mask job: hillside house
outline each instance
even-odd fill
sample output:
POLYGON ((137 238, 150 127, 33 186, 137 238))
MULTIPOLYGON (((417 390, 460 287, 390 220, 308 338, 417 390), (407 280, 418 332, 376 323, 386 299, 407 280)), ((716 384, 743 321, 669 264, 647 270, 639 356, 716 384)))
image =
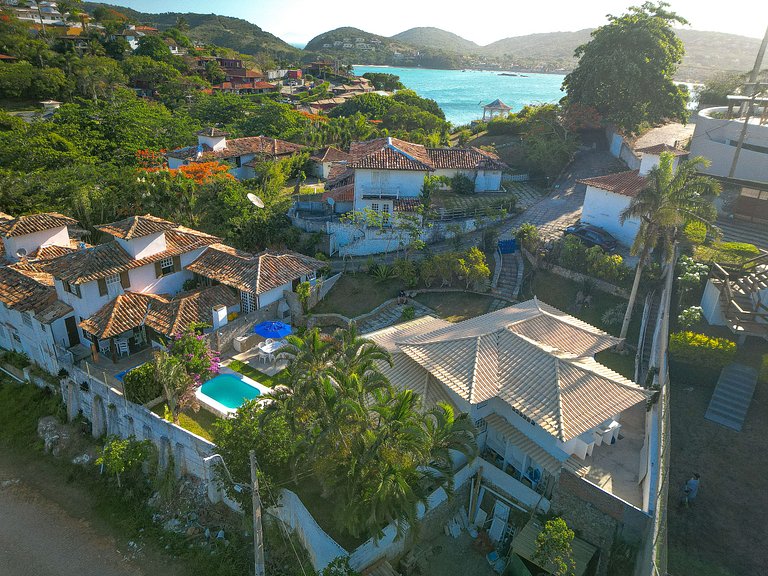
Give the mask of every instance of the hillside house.
MULTIPOLYGON (((479 458, 466 464, 479 471, 468 519, 488 527, 488 536, 494 544, 503 541, 508 532, 505 518, 497 519, 494 504, 487 504, 484 511, 475 507, 485 499, 534 512, 563 516, 580 537, 600 548, 602 557, 595 561, 594 574, 604 574, 615 533, 627 542, 645 539, 654 507, 655 470, 659 464, 659 444, 652 431, 654 415, 645 406, 652 393, 597 362, 593 355, 616 345, 619 339, 535 299, 455 324, 428 316, 363 335, 386 349, 392 356, 392 365, 382 362, 380 368, 396 388, 414 390, 427 410, 439 402, 449 404, 455 412, 468 414, 478 430, 479 458)), ((455 463, 459 470, 465 463, 461 457, 455 463)))
POLYGON ((349 154, 340 150, 333 146, 329 146, 314 153, 310 158, 313 165, 313 175, 319 178, 325 179, 329 178, 330 171, 333 166, 340 163, 346 164, 351 158, 349 154))
POLYGON ((380 367, 396 388, 413 390, 424 399, 426 409, 438 402, 446 402, 459 412, 469 413, 478 428, 484 480, 528 508, 538 506, 546 511, 565 470, 593 484, 611 496, 640 510, 647 510, 649 503, 644 493, 648 459, 657 457, 645 430, 645 403, 652 393, 595 361, 594 354, 617 345, 619 339, 535 299, 454 324, 428 316, 365 335, 389 351, 394 365, 382 363, 380 367))
POLYGON ((209 127, 197 133, 198 141, 197 146, 191 146, 174 150, 166 153, 169 168, 174 169, 193 162, 208 162, 212 161, 225 162, 232 165, 231 174, 239 179, 247 179, 255 177, 254 166, 263 161, 271 161, 286 158, 303 151, 304 146, 282 140, 260 136, 228 139, 229 133, 214 127, 209 127))
POLYGON ((658 164, 662 153, 666 152, 673 155, 675 170, 680 159, 688 155, 687 151, 681 150, 665 144, 661 144, 650 147, 634 150, 641 155, 640 166, 638 170, 625 171, 592 178, 578 180, 578 182, 586 185, 586 192, 582 209, 581 222, 602 228, 608 232, 624 245, 631 246, 639 229, 640 221, 635 218, 628 219, 621 225, 620 215, 630 204, 631 200, 645 187, 647 174, 658 164))
POLYGON ((6 321, 0 332, 0 346, 25 352, 36 362, 51 372, 58 372, 58 358, 71 353, 76 359, 87 357, 116 361, 140 353, 192 323, 201 323, 217 329, 226 324, 231 313, 248 313, 278 301, 278 310, 288 311, 283 295, 302 281, 313 281, 323 263, 290 251, 249 254, 221 244, 219 238, 148 215, 133 217, 96 227, 113 239, 95 247, 79 243, 73 248, 67 229, 76 221, 58 214, 40 214, 16 218, 4 215, 0 218, 0 231, 3 235, 5 262, 0 268, 0 317, 6 321))

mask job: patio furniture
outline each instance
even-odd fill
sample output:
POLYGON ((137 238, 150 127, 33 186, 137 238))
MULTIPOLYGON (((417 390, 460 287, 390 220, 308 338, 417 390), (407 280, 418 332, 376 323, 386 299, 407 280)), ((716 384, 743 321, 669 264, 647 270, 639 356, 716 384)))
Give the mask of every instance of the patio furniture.
POLYGON ((498 500, 494 504, 492 523, 488 533, 492 542, 497 543, 501 540, 505 533, 510 512, 510 507, 498 500))
POLYGON ((130 351, 127 339, 115 339, 115 343, 119 354, 122 358, 123 355, 127 356, 130 355, 130 351))
POLYGON ((99 340, 98 344, 100 353, 106 356, 110 356, 111 354, 110 340, 99 340))
POLYGON ((274 353, 288 344, 282 340, 270 340, 272 339, 266 341, 259 346, 259 349, 267 354, 274 355, 274 353))
POLYGON ((253 331, 264 338, 271 339, 279 339, 291 334, 292 330, 291 326, 282 322, 276 321, 266 321, 255 325, 253 331))

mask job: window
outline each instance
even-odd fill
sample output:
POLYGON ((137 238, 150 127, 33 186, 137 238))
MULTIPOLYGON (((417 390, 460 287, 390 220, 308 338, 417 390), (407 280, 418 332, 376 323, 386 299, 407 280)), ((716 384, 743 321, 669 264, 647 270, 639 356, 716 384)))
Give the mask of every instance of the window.
POLYGON ((22 319, 24 324, 29 327, 32 327, 32 315, 29 313, 22 313, 22 319))
POLYGON ((378 212, 379 210, 379 204, 377 203, 372 203, 371 206, 371 210, 375 211, 373 212, 378 212))
POLYGON ((74 295, 79 298, 81 297, 80 287, 76 284, 72 284, 66 281, 62 281, 64 291, 74 295))
POLYGON ((382 221, 385 225, 389 223, 390 212, 390 208, 389 204, 384 203, 386 204, 382 204, 382 221))
POLYGON ((112 276, 108 276, 105 280, 108 293, 110 297, 114 297, 122 293, 122 288, 120 275, 114 275, 112 276))
POLYGON ((175 272, 173 258, 169 257, 170 258, 165 258, 161 260, 159 264, 160 264, 161 276, 163 276, 171 274, 175 272))

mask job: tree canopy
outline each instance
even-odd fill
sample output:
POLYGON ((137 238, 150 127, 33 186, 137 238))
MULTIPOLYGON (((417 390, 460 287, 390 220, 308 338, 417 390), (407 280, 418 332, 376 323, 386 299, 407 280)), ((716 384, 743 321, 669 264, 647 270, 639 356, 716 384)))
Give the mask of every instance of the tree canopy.
POLYGON ((687 24, 686 20, 668 9, 670 4, 662 1, 657 3, 647 2, 638 7, 631 7, 628 12, 620 16, 608 15, 609 23, 595 30, 589 43, 577 47, 575 54, 579 59, 577 67, 564 78, 563 86, 567 93, 567 102, 587 105, 595 108, 609 121, 630 133, 637 132, 643 123, 654 124, 670 118, 686 122, 688 115, 686 108, 686 89, 675 84, 672 79, 684 54, 683 42, 675 35, 673 24, 687 24))

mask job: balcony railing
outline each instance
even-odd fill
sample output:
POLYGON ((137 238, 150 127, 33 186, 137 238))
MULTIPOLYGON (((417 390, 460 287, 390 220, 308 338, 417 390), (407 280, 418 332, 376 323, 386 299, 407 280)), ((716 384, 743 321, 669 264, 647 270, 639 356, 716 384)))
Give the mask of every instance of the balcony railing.
POLYGON ((388 199, 395 199, 400 197, 400 186, 362 185, 361 188, 362 197, 365 199, 381 199, 385 198, 388 199))

